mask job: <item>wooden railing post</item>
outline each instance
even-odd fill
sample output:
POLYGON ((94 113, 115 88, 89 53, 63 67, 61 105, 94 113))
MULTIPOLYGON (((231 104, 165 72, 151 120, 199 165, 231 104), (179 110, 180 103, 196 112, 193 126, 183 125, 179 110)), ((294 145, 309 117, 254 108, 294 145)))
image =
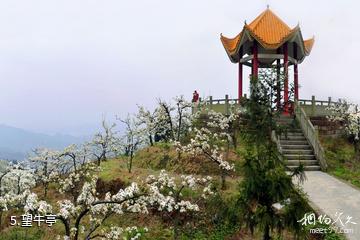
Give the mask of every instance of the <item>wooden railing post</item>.
POLYGON ((225 98, 225 114, 228 115, 229 113, 229 97, 226 93, 225 98))

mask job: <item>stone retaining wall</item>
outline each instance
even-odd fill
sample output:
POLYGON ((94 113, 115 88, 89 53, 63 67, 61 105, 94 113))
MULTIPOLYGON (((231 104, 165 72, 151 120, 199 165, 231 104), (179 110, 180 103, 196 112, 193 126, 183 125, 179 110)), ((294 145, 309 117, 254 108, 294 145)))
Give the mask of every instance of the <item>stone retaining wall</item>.
POLYGON ((323 136, 338 137, 343 134, 343 132, 341 124, 339 123, 329 121, 326 117, 322 116, 319 116, 315 117, 310 117, 310 119, 313 125, 317 127, 319 131, 319 134, 323 136))

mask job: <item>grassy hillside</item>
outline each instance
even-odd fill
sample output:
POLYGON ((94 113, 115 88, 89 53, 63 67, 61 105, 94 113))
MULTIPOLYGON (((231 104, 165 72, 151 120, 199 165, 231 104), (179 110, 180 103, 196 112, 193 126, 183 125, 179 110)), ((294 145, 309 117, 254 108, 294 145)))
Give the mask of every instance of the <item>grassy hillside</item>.
MULTIPOLYGON (((215 179, 214 184, 219 186, 220 180, 218 176, 217 167, 203 159, 190 156, 182 156, 179 162, 176 152, 168 144, 159 144, 155 146, 146 148, 138 152, 135 157, 133 170, 130 174, 126 167, 127 157, 120 157, 102 162, 101 167, 101 171, 99 176, 102 182, 99 191, 101 194, 114 188, 125 186, 134 181, 139 182, 143 181, 149 174, 155 174, 159 173, 161 169, 166 169, 174 176, 179 176, 184 173, 189 173, 197 175, 212 175, 215 179)), ((199 214, 193 217, 194 222, 190 220, 190 225, 183 229, 182 239, 189 239, 190 234, 193 239, 242 239, 246 240, 255 239, 261 239, 260 234, 256 232, 252 235, 241 227, 241 211, 237 209, 235 200, 238 193, 238 184, 241 179, 241 167, 242 159, 237 155, 234 149, 230 155, 230 161, 236 163, 237 169, 235 173, 231 176, 227 177, 227 188, 219 195, 210 200, 207 204, 201 206, 202 210, 199 214)), ((123 226, 143 226, 149 228, 149 232, 145 235, 143 239, 172 239, 172 229, 168 222, 163 217, 147 215, 130 215, 123 217, 112 217, 107 221, 106 225, 117 224, 123 226)), ((55 239, 57 235, 63 233, 63 226, 59 223, 50 228, 46 227, 35 227, 29 228, 13 227, 9 226, 9 220, 7 217, 6 221, 7 227, 3 231, 0 239, 55 239)), ((58 184, 51 184, 48 201, 55 203, 60 199, 60 196, 55 190, 58 184)), ((332 234, 326 238, 320 235, 313 235, 308 239, 342 239, 332 234)), ((290 234, 285 231, 280 234, 278 239, 294 239, 290 234)), ((39 187, 33 190, 40 195, 43 193, 39 187)), ((8 214, 20 216, 20 212, 14 211, 8 214)))
POLYGON ((354 149, 350 142, 344 137, 335 138, 327 137, 323 137, 321 140, 323 146, 325 150, 326 158, 329 166, 328 173, 329 173, 354 185, 355 186, 360 188, 360 162, 355 162, 355 154, 354 149))

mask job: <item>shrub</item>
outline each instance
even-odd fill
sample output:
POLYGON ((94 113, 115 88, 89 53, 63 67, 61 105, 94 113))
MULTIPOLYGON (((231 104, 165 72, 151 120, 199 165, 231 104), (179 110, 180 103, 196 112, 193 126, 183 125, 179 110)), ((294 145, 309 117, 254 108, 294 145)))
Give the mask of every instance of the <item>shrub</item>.
POLYGON ((99 178, 96 183, 96 189, 99 194, 99 197, 103 198, 107 192, 110 192, 112 194, 116 194, 118 191, 126 186, 125 182, 119 178, 114 179, 109 181, 105 181, 100 178, 99 178))

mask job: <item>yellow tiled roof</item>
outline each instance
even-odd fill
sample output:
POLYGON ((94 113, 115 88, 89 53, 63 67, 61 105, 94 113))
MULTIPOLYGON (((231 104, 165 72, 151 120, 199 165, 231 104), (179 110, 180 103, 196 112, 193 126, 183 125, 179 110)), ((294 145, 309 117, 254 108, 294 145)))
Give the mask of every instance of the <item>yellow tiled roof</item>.
MULTIPOLYGON (((230 55, 234 53, 237 49, 245 30, 248 30, 251 36, 257 40, 265 49, 276 49, 286 42, 289 39, 298 31, 301 29, 297 26, 292 29, 277 16, 269 9, 267 9, 262 13, 249 24, 245 24, 244 29, 234 38, 228 38, 221 35, 221 40, 226 50, 230 55)), ((309 54, 315 39, 310 39, 303 42, 307 54, 309 54)))

